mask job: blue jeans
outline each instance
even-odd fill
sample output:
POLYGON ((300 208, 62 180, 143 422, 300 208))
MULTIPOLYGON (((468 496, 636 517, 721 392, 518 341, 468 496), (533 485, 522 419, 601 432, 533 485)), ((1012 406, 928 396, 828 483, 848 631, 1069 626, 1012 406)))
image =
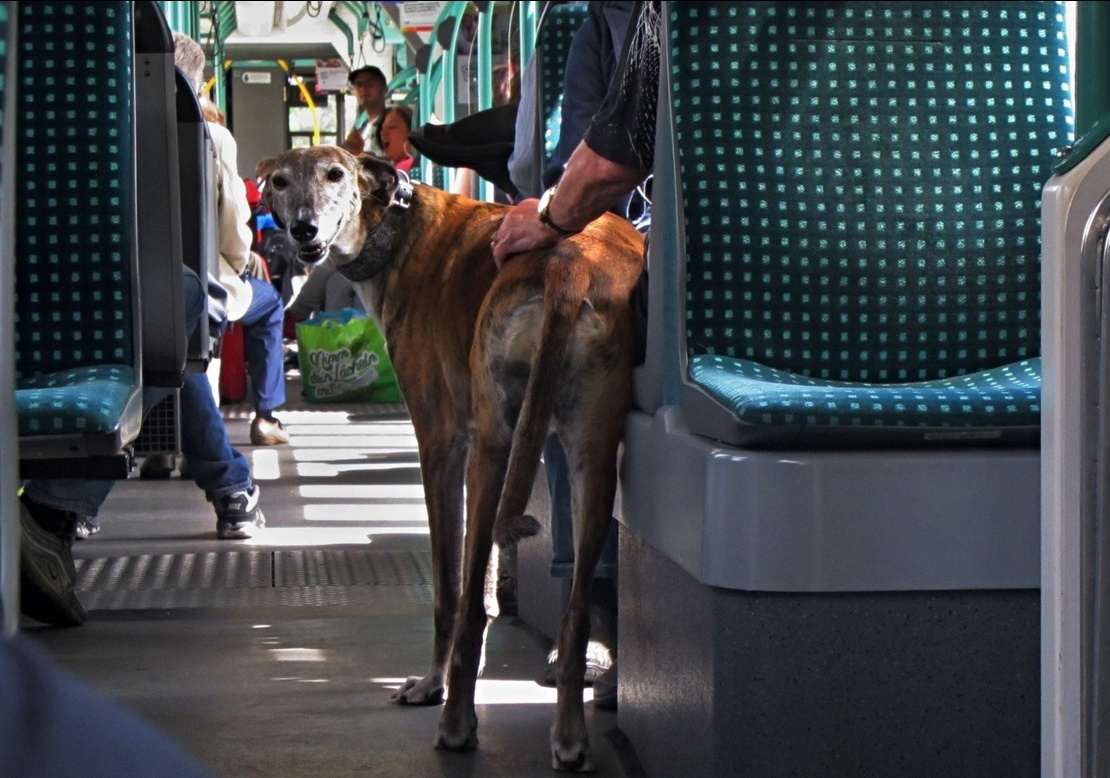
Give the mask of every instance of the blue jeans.
MULTIPOLYGON (((564 451, 557 435, 551 433, 545 441, 543 457, 551 499, 551 525, 553 554, 550 572, 552 577, 563 578, 572 577, 575 557, 573 523, 570 489, 569 468, 564 451)), ((616 521, 610 518, 610 531, 594 574, 598 578, 612 578, 616 575, 618 551, 616 521)))
MULTIPOLYGON (((215 402, 207 377, 201 373, 188 373, 180 391, 182 452, 189 462, 191 475, 198 486, 205 491, 206 499, 212 501, 237 491, 248 491, 251 487, 250 464, 241 453, 232 448, 228 440, 224 421, 215 402)), ((115 484, 113 479, 38 479, 25 483, 25 494, 34 501, 54 508, 94 517, 115 484)), ((190 334, 206 314, 205 288, 192 270, 184 268, 186 327, 190 334)), ((168 389, 143 389, 144 416, 155 405, 168 395, 168 389)))
POLYGON ((244 334, 244 350, 253 393, 256 414, 265 416, 285 403, 283 337, 284 308, 280 294, 270 282, 249 276, 248 281, 252 288, 252 301, 241 320, 244 334))

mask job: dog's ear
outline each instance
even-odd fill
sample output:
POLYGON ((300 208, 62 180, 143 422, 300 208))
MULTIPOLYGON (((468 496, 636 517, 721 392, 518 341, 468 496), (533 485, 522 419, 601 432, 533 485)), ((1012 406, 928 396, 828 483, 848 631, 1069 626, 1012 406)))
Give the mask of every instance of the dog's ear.
POLYGON ((389 163, 367 154, 361 154, 356 157, 360 195, 364 198, 370 197, 384 207, 389 205, 398 186, 398 176, 394 167, 389 163))

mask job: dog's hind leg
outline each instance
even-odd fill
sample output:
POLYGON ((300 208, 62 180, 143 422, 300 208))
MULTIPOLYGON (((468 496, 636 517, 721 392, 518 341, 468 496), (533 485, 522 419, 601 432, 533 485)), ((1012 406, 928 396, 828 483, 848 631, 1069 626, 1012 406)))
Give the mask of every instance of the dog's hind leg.
MULTIPOLYGON (((590 637, 589 605, 595 569, 608 535, 617 483, 617 456, 630 394, 629 376, 622 370, 589 382, 588 396, 579 396, 567 418, 559 418, 558 432, 567 454, 570 473, 575 542, 575 562, 570 600, 558 635, 557 708, 550 739, 553 769, 584 772, 594 769, 584 715, 583 692, 587 645, 590 637)), ((578 372, 577 380, 590 370, 586 367, 578 372)))
POLYGON ((443 700, 460 592, 460 577, 462 565, 463 495, 462 489, 467 453, 466 439, 460 434, 448 440, 431 440, 418 426, 417 431, 420 447, 421 469, 429 520, 429 528, 433 559, 434 613, 435 632, 432 663, 428 674, 423 677, 409 677, 391 698, 399 704, 422 705, 440 704, 443 700))
POLYGON ((508 445, 480 436, 472 448, 467 481, 467 522, 463 571, 463 587, 459 607, 449 678, 449 691, 438 729, 436 747, 455 750, 477 747, 477 718, 474 705, 475 690, 483 648, 484 636, 490 619, 485 601, 485 584, 491 558, 494 519, 508 458, 508 445))

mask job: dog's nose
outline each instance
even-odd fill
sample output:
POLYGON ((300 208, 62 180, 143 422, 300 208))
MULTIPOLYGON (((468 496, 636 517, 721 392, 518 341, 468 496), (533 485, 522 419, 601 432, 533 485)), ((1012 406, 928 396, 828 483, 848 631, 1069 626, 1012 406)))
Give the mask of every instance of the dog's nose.
POLYGON ((316 238, 318 231, 318 227, 314 222, 306 220, 296 220, 290 227, 290 235, 297 241, 301 243, 308 243, 316 238))

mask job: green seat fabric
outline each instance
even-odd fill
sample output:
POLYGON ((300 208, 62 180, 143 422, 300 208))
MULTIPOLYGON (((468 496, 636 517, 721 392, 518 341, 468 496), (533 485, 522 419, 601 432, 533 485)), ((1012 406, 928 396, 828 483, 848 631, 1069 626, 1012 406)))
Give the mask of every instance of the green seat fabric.
POLYGON ((132 235, 133 231, 131 97, 131 4, 126 2, 38 2, 19 5, 19 107, 16 196, 16 380, 20 435, 107 432, 120 428, 120 416, 136 388, 132 300, 132 235))
POLYGON ((853 383, 811 378, 745 360, 703 354, 690 359, 690 377, 720 401, 734 409, 741 421, 763 425, 792 425, 942 427, 986 427, 1000 424, 1028 426, 1039 424, 1041 374, 1039 357, 976 373, 929 381, 893 384, 853 383))
POLYGON ((883 3, 669 3, 676 144, 679 152, 686 226, 686 333, 690 380, 751 424, 926 426, 1037 425, 1039 413, 1040 195, 1059 150, 1073 137, 1063 3, 1039 2, 913 2, 883 3))
POLYGON ((547 166, 559 141, 561 121, 561 111, 565 69, 571 43, 575 34, 584 21, 588 10, 585 4, 561 4, 552 7, 546 14, 538 34, 536 48, 539 60, 538 84, 539 88, 541 117, 543 124, 543 147, 544 151, 543 168, 547 166))
POLYGON ((47 435, 85 433, 110 433, 118 427, 134 383, 134 371, 130 365, 100 365, 43 374, 33 378, 19 381, 17 385, 16 402, 20 435, 47 435))

